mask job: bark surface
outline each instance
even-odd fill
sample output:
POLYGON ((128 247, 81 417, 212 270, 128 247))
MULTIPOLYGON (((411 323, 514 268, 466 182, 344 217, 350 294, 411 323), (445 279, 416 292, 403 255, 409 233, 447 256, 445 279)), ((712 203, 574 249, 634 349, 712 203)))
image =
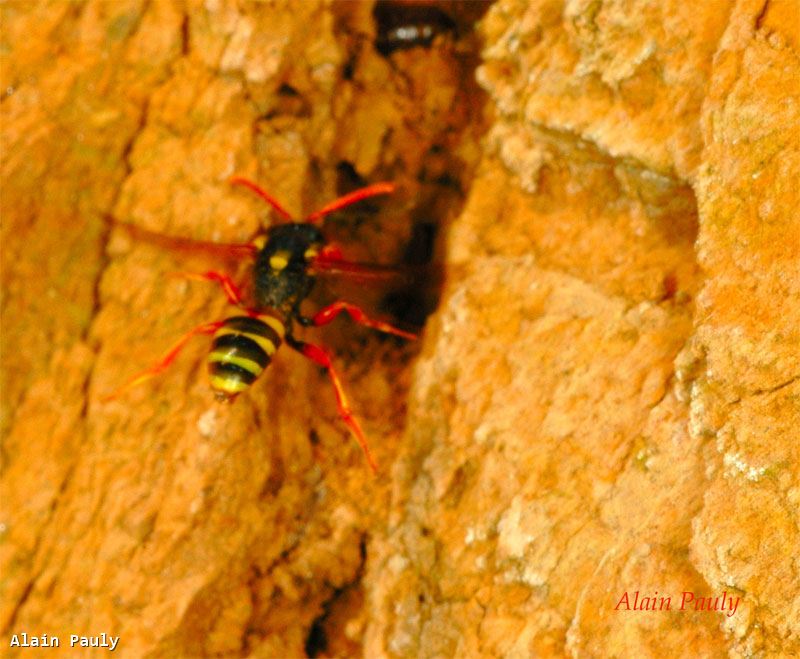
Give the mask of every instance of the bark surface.
MULTIPOLYGON (((2 656, 25 656, 30 650, 9 645, 14 634, 59 636, 66 657, 70 634, 120 636, 117 652, 126 657, 449 656, 787 656, 800 653, 800 316, 800 17, 792 0, 734 0, 703 3, 498 0, 494 3, 393 3, 395 14, 363 2, 5 2, 0 9, 2 117, 2 483, 0 491, 0 617, 2 656), (212 268, 206 256, 178 254, 131 238, 118 221, 172 236, 241 243, 276 219, 259 200, 227 183, 232 174, 255 179, 299 218, 367 181, 393 180, 400 192, 329 218, 325 228, 354 260, 386 263, 432 261, 444 266, 445 280, 406 292, 391 308, 405 320, 428 318, 421 341, 408 345, 342 321, 302 337, 331 347, 350 400, 366 431, 381 470, 375 478, 337 415, 332 389, 318 367, 283 348, 261 380, 232 406, 214 404, 204 374, 207 343, 197 338, 166 373, 107 403, 103 396, 158 358, 185 330, 232 313, 214 285, 170 277, 171 272, 212 268), (386 46, 397 25, 434 26, 435 39, 386 46), (722 600, 728 611, 680 609, 683 593, 722 600), (669 610, 632 610, 636 592, 669 610)), ((372 308, 379 293, 343 288, 372 308)), ((314 294, 309 310, 338 295, 335 289, 314 294)))

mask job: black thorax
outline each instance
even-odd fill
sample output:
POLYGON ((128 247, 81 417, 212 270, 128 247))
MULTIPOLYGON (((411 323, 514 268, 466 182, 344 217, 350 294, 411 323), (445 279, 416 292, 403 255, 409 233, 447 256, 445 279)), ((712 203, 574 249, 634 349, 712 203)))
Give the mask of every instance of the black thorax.
POLYGON ((291 223, 274 226, 268 231, 266 243, 257 256, 254 267, 255 295, 258 308, 270 308, 280 310, 288 316, 296 314, 302 301, 310 294, 314 284, 314 278, 309 272, 309 263, 325 243, 322 233, 316 226, 308 223, 291 223))

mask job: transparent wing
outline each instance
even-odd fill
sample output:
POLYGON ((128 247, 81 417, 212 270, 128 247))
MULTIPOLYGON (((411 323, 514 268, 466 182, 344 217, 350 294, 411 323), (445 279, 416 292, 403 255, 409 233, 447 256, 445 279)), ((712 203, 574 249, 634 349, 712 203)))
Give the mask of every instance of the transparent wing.
POLYGON ((188 279, 213 281, 219 283, 230 300, 234 297, 239 297, 243 305, 250 306, 254 300, 251 271, 258 248, 254 243, 219 243, 172 236, 152 231, 130 224, 118 222, 110 219, 112 225, 123 230, 135 241, 151 245, 174 255, 181 266, 181 270, 166 275, 188 279))
POLYGON ((444 268, 439 264, 411 265, 385 265, 347 261, 343 259, 323 257, 315 260, 311 266, 311 271, 323 286, 333 297, 358 304, 372 317, 388 321, 410 331, 417 331, 424 325, 425 319, 436 307, 444 279, 444 268))
POLYGON ((254 258, 258 250, 256 246, 250 243, 217 243, 167 235, 147 230, 135 225, 113 221, 113 226, 123 229, 135 240, 155 245, 166 250, 185 255, 203 255, 220 260, 235 261, 239 262, 244 259, 250 259, 254 258))

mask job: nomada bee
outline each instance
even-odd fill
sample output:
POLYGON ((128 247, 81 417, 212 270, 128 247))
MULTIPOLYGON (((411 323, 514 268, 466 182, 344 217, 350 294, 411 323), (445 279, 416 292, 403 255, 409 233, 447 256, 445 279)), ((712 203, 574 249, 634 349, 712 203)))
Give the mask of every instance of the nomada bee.
POLYGON ((376 3, 373 13, 377 24, 376 47, 381 54, 388 55, 396 51, 417 47, 429 47, 437 36, 447 34, 456 36, 456 22, 441 8, 430 2, 417 2, 406 0, 402 2, 392 2, 386 1, 376 3))
POLYGON ((230 401, 251 386, 267 367, 282 342, 324 368, 334 388, 339 415, 360 445, 372 470, 377 471, 366 437, 350 406, 328 351, 322 347, 296 339, 293 333, 295 323, 304 326, 322 326, 332 321, 343 311, 359 324, 407 339, 415 339, 416 335, 381 321, 369 318, 360 307, 339 299, 309 317, 302 314, 300 308, 313 289, 317 276, 326 273, 341 274, 366 280, 391 274, 393 268, 345 261, 338 246, 327 241, 318 225, 327 215, 368 198, 393 193, 395 185, 385 182, 377 183, 344 195, 309 215, 302 221, 297 221, 270 195, 254 183, 244 178, 234 177, 230 183, 246 187, 268 203, 284 221, 271 227, 248 243, 224 244, 165 236, 128 225, 123 225, 133 236, 172 249, 187 251, 203 251, 226 257, 253 259, 251 288, 253 300, 246 302, 243 290, 228 274, 214 270, 201 273, 180 273, 184 278, 216 282, 221 286, 229 303, 242 310, 239 315, 201 324, 184 334, 160 361, 132 378, 103 400, 115 399, 129 389, 159 374, 169 367, 192 337, 203 334, 214 335, 207 361, 210 385, 219 401, 230 401))

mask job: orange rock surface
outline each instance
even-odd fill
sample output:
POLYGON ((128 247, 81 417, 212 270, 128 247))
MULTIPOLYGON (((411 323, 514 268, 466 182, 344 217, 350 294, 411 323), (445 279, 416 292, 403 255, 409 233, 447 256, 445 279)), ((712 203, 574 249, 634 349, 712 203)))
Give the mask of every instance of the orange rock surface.
MULTIPOLYGON (((789 656, 800 653, 800 380, 800 14, 791 0, 722 0, 706 3, 497 0, 493 3, 393 2, 397 25, 433 26, 438 36, 379 53, 392 25, 368 2, 89 2, 5 3, 0 8, 2 119, 2 481, 0 487, 0 655, 22 657, 32 651, 11 644, 15 634, 60 636, 62 647, 46 656, 72 656, 69 634, 119 636, 116 652, 126 657, 462 656, 789 656), (419 342, 404 345, 344 321, 302 335, 328 345, 381 468, 375 478, 337 415, 330 384, 314 365, 285 349, 253 389, 230 406, 214 404, 204 374, 205 343, 198 338, 166 373, 107 403, 102 397, 164 352, 187 328, 231 313, 214 286, 169 276, 176 271, 209 269, 205 257, 180 255, 132 238, 116 221, 168 235, 240 243, 274 220, 263 203, 227 182, 236 173, 258 181, 299 217, 366 181, 395 180, 399 193, 330 218, 325 227, 355 260, 389 263, 429 258, 426 235, 447 279, 414 290, 409 317, 439 299, 419 342)), ((338 294, 322 290, 308 308, 338 294)))

